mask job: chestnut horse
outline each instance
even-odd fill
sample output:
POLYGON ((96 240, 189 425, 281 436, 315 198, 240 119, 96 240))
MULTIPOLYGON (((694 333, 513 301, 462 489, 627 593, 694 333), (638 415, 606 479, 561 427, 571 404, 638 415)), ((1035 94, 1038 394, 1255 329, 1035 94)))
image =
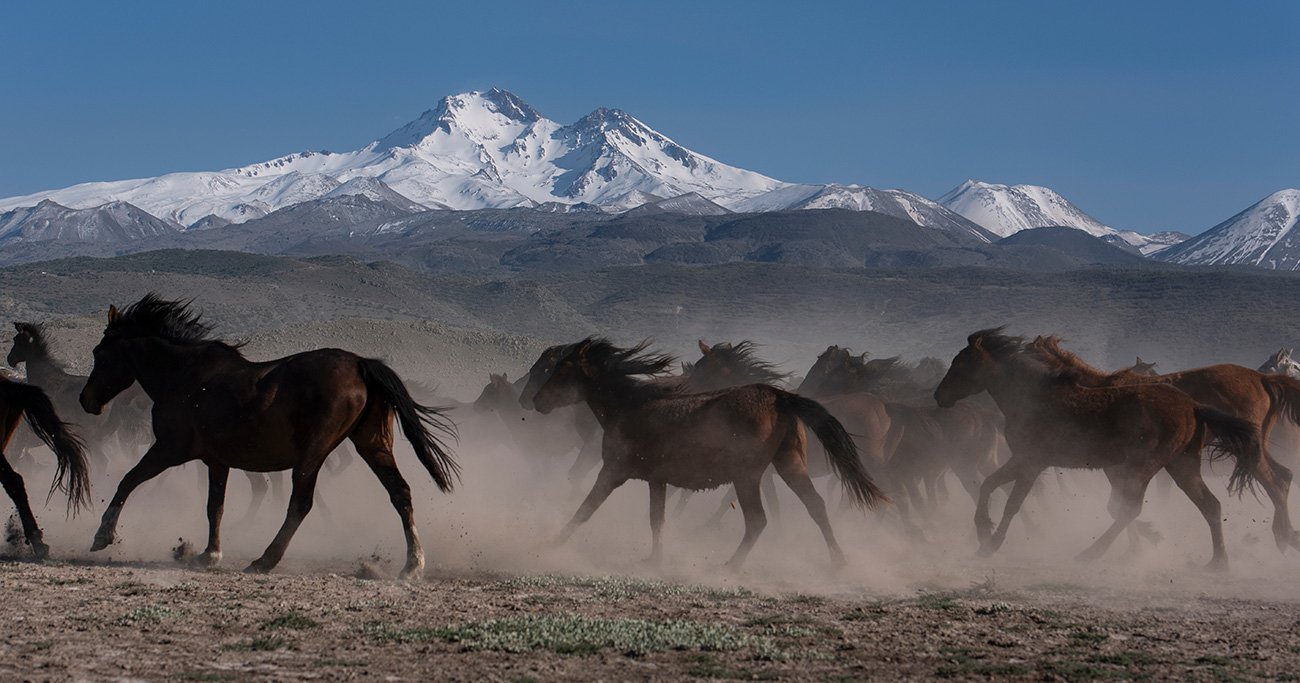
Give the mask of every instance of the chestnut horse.
POLYGON ((1288 494, 1293 472, 1268 455, 1266 445, 1280 416, 1300 425, 1300 381, 1280 375, 1269 375, 1237 365, 1221 364, 1161 375, 1145 376, 1133 370, 1106 373, 1090 366, 1074 354, 1062 348, 1058 337, 1038 337, 1031 344, 1045 362, 1062 371, 1072 373, 1084 386, 1107 386, 1148 383, 1169 384, 1185 392, 1198 402, 1257 425, 1261 437, 1254 443, 1257 451, 1245 455, 1252 478, 1265 490, 1275 509, 1272 528, 1278 548, 1300 547, 1300 535, 1293 530, 1288 509, 1288 494))
POLYGON ((56 457, 56 469, 49 496, 57 490, 68 493, 68 513, 74 514, 90 501, 90 485, 89 470, 82 442, 60 418, 48 396, 37 386, 14 381, 0 375, 0 483, 15 505, 26 539, 37 559, 46 559, 50 548, 43 541, 43 534, 31 509, 22 476, 12 468, 4 452, 20 422, 25 418, 33 434, 53 451, 56 457))
POLYGON ((602 464, 595 485, 556 541, 562 544, 616 489, 631 478, 649 482, 652 541, 651 562, 660 560, 667 485, 696 490, 735 484, 745 521, 745 537, 726 565, 738 569, 767 523, 759 491, 763 474, 771 465, 796 494, 820 529, 836 566, 844 562, 822 499, 807 473, 805 423, 826 447, 832 465, 853 501, 867 508, 886 498, 863 470, 852 439, 839 422, 817 402, 761 383, 715 392, 687 394, 676 384, 637 379, 662 375, 676 361, 670 356, 648 354, 644 343, 625 350, 604 339, 589 338, 577 343, 548 348, 532 367, 520 401, 523 406, 547 413, 563 406, 586 402, 603 427, 602 464))
POLYGON ((238 347, 210 337, 211 329, 185 302, 166 301, 151 293, 122 311, 112 306, 103 338, 94 349, 95 366, 81 394, 81 404, 88 413, 99 414, 107 403, 136 381, 155 402, 152 413, 155 442, 123 479, 104 514, 91 551, 103 550, 114 541, 118 517, 128 497, 139 485, 171 467, 197 459, 207 465, 209 476, 209 544, 198 560, 210 564, 220 561, 220 528, 227 477, 231 467, 260 473, 292 469, 292 488, 286 520, 268 548, 245 571, 266 573, 280 561, 294 533, 312 506, 317 476, 327 456, 347 438, 381 481, 401 519, 409 549, 402 577, 416 577, 424 567, 424 554, 416 531, 409 487, 398 470, 393 453, 393 416, 439 489, 450 492, 459 467, 433 431, 454 436, 454 426, 437 410, 414 402, 400 378, 385 363, 336 349, 318 349, 267 362, 245 360, 238 347))
MULTIPOLYGON (((915 396, 924 391, 926 404, 914 405, 898 400, 886 401, 893 434, 889 441, 896 443, 888 462, 890 480, 901 489, 896 497, 902 506, 903 493, 921 509, 934 506, 942 477, 951 469, 973 500, 977 500, 980 481, 997 468, 1001 416, 991 409, 970 402, 948 409, 937 408, 932 403, 933 385, 925 387, 919 383, 933 376, 933 358, 925 362, 925 377, 913 380, 914 370, 901 365, 896 358, 870 360, 833 346, 825 361, 815 368, 823 390, 829 393, 868 392, 882 396, 901 397, 915 396), (918 484, 924 484, 928 506, 920 494, 918 484)), ((935 386, 943 375, 935 377, 935 386)))
POLYGON ((1258 429, 1254 424, 1200 404, 1172 385, 1157 383, 1096 387, 1081 386, 1078 375, 1050 364, 1022 338, 1004 335, 999 328, 972 333, 933 395, 940 406, 951 407, 962 399, 987 390, 1006 418, 1005 435, 1012 453, 1008 461, 983 482, 974 520, 983 555, 994 553, 1003 543, 1008 526, 1041 472, 1048 467, 1103 469, 1112 486, 1110 511, 1115 521, 1078 559, 1089 560, 1102 556, 1115 538, 1139 516, 1148 482, 1163 467, 1199 509, 1210 528, 1213 553, 1210 567, 1227 568, 1227 554, 1223 543, 1220 503, 1201 478, 1201 452, 1208 444, 1238 458, 1232 477, 1232 488, 1240 492, 1250 478, 1249 454, 1258 451, 1258 429), (996 530, 988 512, 991 492, 1010 482, 1015 482, 996 530))

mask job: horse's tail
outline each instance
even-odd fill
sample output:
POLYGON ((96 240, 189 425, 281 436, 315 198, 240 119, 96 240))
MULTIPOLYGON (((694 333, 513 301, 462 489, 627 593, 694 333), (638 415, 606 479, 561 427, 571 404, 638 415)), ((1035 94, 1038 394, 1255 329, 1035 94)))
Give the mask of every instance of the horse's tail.
POLYGON ((1253 490, 1255 469, 1260 465, 1263 454, 1258 426, 1250 421, 1235 417, 1203 405, 1199 405, 1194 409, 1198 427, 1208 431, 1213 438, 1210 444, 1213 458, 1234 457, 1235 464, 1229 479, 1229 491, 1239 496, 1248 489, 1253 490))
POLYGON ((780 410, 793 415, 805 424, 822 443, 834 472, 841 481, 851 499, 860 506, 870 508, 880 503, 890 503, 889 497, 872 481, 860 459, 856 445, 852 437, 838 420, 833 416, 818 402, 808 398, 779 390, 777 405, 780 410))
POLYGON ((1262 376, 1263 383, 1271 398, 1270 414, 1273 418, 1284 416, 1290 419, 1295 424, 1300 425, 1300 380, 1283 375, 1266 374, 1262 376))
POLYGON ((69 424, 60 419, 47 395, 37 386, 15 382, 2 382, 0 388, 4 401, 21 409, 32 432, 54 452, 57 461, 55 475, 47 499, 57 491, 66 492, 68 496, 67 513, 74 515, 91 502, 91 485, 84 443, 72 431, 69 424))
POLYGON ((375 359, 360 359, 359 368, 360 374, 371 396, 387 403, 395 412, 403 432, 419 459, 442 491, 451 491, 459 477, 460 467, 449 450, 435 433, 439 433, 453 439, 457 437, 455 424, 445 416, 440 408, 421 405, 413 400, 399 376, 382 361, 375 359))

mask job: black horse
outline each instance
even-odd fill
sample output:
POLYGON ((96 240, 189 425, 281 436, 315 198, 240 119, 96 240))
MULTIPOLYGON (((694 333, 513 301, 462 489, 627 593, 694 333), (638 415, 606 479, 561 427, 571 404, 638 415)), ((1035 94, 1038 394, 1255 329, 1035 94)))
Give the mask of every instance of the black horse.
POLYGON ((230 468, 264 472, 292 469, 292 491, 286 520, 270 545, 246 571, 267 572, 277 564, 312 503, 317 477, 326 457, 347 438, 383 484, 403 523, 409 552, 402 577, 419 575, 425 562, 415 526, 409 487, 397 468, 393 453, 393 415, 420 460, 441 490, 450 491, 460 468, 434 432, 454 437, 454 425, 437 410, 412 401, 401 379, 385 363, 336 349, 318 349, 267 362, 245 360, 238 347, 210 337, 211 329, 185 302, 166 301, 151 293, 122 312, 110 307, 105 335, 94 350, 95 366, 80 398, 85 411, 98 415, 112 398, 137 381, 154 401, 153 428, 157 440, 125 476, 105 512, 91 550, 100 550, 113 543, 118 516, 129 495, 139 485, 171 467, 200 459, 209 469, 209 543, 198 559, 209 564, 220 560, 220 526, 227 478, 230 468))
POLYGON ((85 452, 81 441, 59 417, 51 401, 39 387, 12 381, 0 375, 0 483, 15 504, 26 539, 38 560, 47 557, 49 550, 30 506, 22 476, 12 468, 3 452, 24 416, 32 432, 55 453, 57 463, 54 481, 50 490, 51 496, 57 489, 68 492, 68 513, 74 513, 90 501, 90 483, 85 452))

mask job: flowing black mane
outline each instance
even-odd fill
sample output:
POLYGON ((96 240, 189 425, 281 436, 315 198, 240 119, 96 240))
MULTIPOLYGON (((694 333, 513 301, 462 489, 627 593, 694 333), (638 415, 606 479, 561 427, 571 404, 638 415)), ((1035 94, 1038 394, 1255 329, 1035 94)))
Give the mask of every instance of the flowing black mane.
POLYGON ((47 328, 46 324, 40 323, 14 322, 15 329, 20 333, 29 336, 33 358, 39 359, 49 363, 60 369, 64 368, 63 364, 57 361, 51 352, 46 334, 47 328))
POLYGON ((622 348, 615 345, 606 338, 590 337, 583 341, 569 346, 559 356, 564 357, 578 347, 586 345, 585 354, 590 363, 611 374, 630 376, 645 376, 654 377, 666 374, 677 361, 672 355, 647 352, 651 340, 645 340, 630 348, 622 348))
POLYGON ((744 373, 752 383, 775 384, 781 383, 788 379, 788 373, 780 372, 776 366, 757 357, 756 353, 758 345, 749 340, 743 340, 735 344, 719 344, 711 347, 710 355, 720 354, 722 361, 740 373, 744 373))
POLYGON ((243 342, 231 343, 212 337, 213 326, 202 321, 202 314, 191 309, 192 300, 167 301, 154 293, 149 293, 139 301, 129 306, 108 324, 105 333, 129 336, 154 336, 180 345, 193 345, 214 344, 236 352, 243 346, 243 342))
POLYGON ((973 345, 978 342, 982 348, 997 360, 1025 364, 1032 367, 1052 381, 1077 384, 1100 372, 1085 363, 1075 355, 1059 348, 1060 339, 1055 337, 1039 337, 1034 343, 1023 337, 1003 334, 1004 327, 998 327, 972 333, 967 342, 973 345))

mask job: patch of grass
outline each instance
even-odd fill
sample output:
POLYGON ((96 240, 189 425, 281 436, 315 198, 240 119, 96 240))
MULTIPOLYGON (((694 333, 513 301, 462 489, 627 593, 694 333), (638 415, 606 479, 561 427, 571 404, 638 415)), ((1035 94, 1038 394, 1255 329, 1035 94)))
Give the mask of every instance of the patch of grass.
POLYGON ((486 589, 505 591, 538 590, 557 588, 578 588, 592 590, 597 597, 604 599, 625 599, 638 597, 667 598, 689 596, 702 596, 717 600, 753 597, 755 593, 743 588, 721 588, 681 584, 624 577, 579 577, 555 575, 536 575, 510 578, 490 584, 486 589))
POLYGON ((775 680, 779 676, 774 672, 761 670, 757 671, 735 668, 728 665, 707 654, 701 654, 692 658, 692 663, 686 672, 688 676, 699 678, 716 679, 755 680, 775 680))
POLYGON ((1075 594, 1089 592, 1086 587, 1076 584, 1065 582, 1053 582, 1049 581, 1032 584, 1026 587, 1026 590, 1034 592, 1068 593, 1075 594))
POLYGON ((957 609, 961 606, 954 595, 949 593, 923 592, 916 599, 917 606, 926 609, 938 611, 949 611, 957 609))
POLYGON ((1113 678, 1127 678, 1128 674, 1123 671, 1105 668, 1096 664, 1070 660, 1047 662, 1040 666, 1039 670, 1045 677, 1062 678, 1068 681, 1095 680, 1113 678))
POLYGON ((32 644, 33 648, 38 651, 45 651, 50 650, 53 646, 55 641, 47 640, 39 641, 32 644))
POLYGON ((114 585, 113 589, 124 596, 130 596, 143 595, 152 592, 152 588, 140 582, 132 581, 126 581, 114 585))
POLYGON ((1089 647, 1096 647, 1110 638, 1106 632, 1090 627, 1087 628, 1073 631, 1069 635, 1070 639, 1077 645, 1089 647))
POLYGON ((752 636, 728 627, 685 621, 654 622, 637 619, 607 619, 576 616, 549 616, 529 615, 446 627, 397 629, 380 624, 369 624, 363 628, 364 634, 379 642, 425 642, 437 640, 460 644, 465 650, 487 650, 519 653, 543 650, 565 655, 587 655, 608 649, 635 656, 651 652, 676 650, 732 651, 751 648, 767 658, 781 656, 770 639, 752 636))
POLYGON ((272 630, 281 629, 304 630, 320 627, 320 623, 307 616, 300 613, 291 611, 277 616, 264 622, 259 626, 259 630, 272 630))
POLYGON ((75 577, 69 578, 51 577, 46 579, 46 584, 55 586, 82 585, 92 583, 92 579, 85 577, 75 577))
POLYGON ((196 670, 181 673, 178 677, 183 680, 192 681, 230 681, 239 679, 240 677, 237 673, 233 672, 219 671, 206 671, 196 670))
POLYGON ((1093 662, 1116 665, 1124 667, 1149 666, 1161 663, 1159 659, 1145 652, 1134 650, 1128 650, 1121 652, 1095 655, 1089 659, 1093 662))
POLYGON ((118 625, 125 625, 150 624, 158 623, 167 618, 178 616, 179 612, 170 608, 159 605, 146 605, 133 609, 118 619, 118 625))
POLYGON ((991 677, 1023 675, 1029 673, 1030 668, 1019 663, 986 661, 988 655, 966 648, 942 648, 940 653, 948 663, 935 671, 935 676, 941 678, 958 678, 976 676, 991 677))
POLYGON ((275 651, 283 649, 288 646, 288 641, 280 637, 269 636, 265 637, 256 637, 224 647, 228 650, 260 652, 265 651, 275 651))
POLYGON ((840 620, 849 622, 872 621, 883 618, 886 612, 884 608, 877 607, 871 608, 858 607, 841 615, 840 620))
POLYGON ((333 659, 324 659, 317 662, 321 666, 347 668, 358 668, 368 666, 367 662, 359 660, 333 659))
POLYGON ((1197 657, 1193 662, 1197 664, 1217 666, 1232 666, 1236 663, 1232 658, 1218 655, 1203 655, 1197 657))

